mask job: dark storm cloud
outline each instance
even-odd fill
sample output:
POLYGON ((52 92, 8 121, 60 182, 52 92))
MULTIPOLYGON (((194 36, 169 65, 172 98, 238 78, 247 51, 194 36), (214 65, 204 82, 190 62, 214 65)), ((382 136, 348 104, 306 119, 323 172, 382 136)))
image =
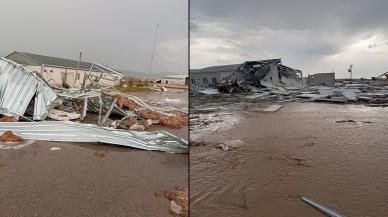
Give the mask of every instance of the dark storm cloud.
POLYGON ((368 73, 367 76, 381 73, 388 68, 388 63, 381 57, 388 54, 387 38, 388 14, 388 1, 379 0, 373 1, 350 0, 338 1, 317 1, 311 0, 283 1, 269 1, 247 0, 240 1, 224 0, 191 0, 191 21, 196 30, 192 32, 191 38, 193 43, 191 53, 192 59, 191 63, 194 68, 214 64, 240 61, 251 58, 255 59, 281 57, 284 62, 311 73, 328 71, 334 69, 341 78, 347 76, 345 68, 350 64, 354 64, 357 71, 364 73, 368 73), (207 60, 201 59, 200 56, 206 56, 207 60), (206 49, 206 45, 210 45, 211 49, 206 49), (216 45, 222 49, 217 49, 216 45))
POLYGON ((78 58, 78 54, 81 49, 86 60, 107 64, 115 68, 143 71, 147 71, 151 56, 156 23, 160 25, 155 61, 153 67, 154 71, 168 71, 176 73, 187 73, 187 2, 180 0, 169 0, 168 2, 155 0, 114 0, 110 1, 102 0, 61 0, 57 1, 47 0, 37 0, 33 1, 23 0, 3 0, 1 6, 0 21, 2 19, 0 39, 0 55, 3 56, 16 50, 69 58, 78 58))

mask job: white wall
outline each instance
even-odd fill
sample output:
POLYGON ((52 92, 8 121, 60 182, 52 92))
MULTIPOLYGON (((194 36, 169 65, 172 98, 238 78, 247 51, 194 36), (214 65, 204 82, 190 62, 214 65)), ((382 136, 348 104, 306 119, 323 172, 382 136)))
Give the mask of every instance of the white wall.
POLYGON ((164 84, 166 84, 168 81, 168 84, 181 85, 185 85, 185 80, 187 79, 178 79, 166 78, 168 79, 164 78, 162 80, 161 78, 161 83, 164 84))
MULTIPOLYGON (((65 82, 72 87, 78 88, 82 87, 83 82, 85 74, 89 74, 89 70, 81 70, 69 69, 57 67, 43 66, 43 68, 40 66, 27 66, 25 67, 31 70, 40 73, 50 86, 55 87, 63 87, 63 81, 67 81, 65 82)), ((123 75, 116 74, 112 75, 105 73, 101 78, 99 83, 106 86, 111 86, 117 83, 123 76, 123 75)), ((92 72, 91 74, 96 78, 100 77, 101 72, 92 72)), ((90 84, 90 82, 87 82, 86 85, 90 84)))
POLYGON ((190 84, 193 84, 193 78, 195 81, 194 85, 203 86, 210 85, 214 84, 213 80, 214 78, 216 79, 216 83, 218 83, 224 78, 232 74, 234 72, 195 72, 197 73, 192 73, 190 74, 190 78, 189 80, 190 84), (207 81, 206 83, 204 80, 205 78, 207 81))

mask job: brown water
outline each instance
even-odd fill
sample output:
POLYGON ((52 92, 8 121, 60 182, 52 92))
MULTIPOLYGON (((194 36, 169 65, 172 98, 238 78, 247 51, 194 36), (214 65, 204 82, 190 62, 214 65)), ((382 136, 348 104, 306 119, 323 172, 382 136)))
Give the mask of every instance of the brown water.
MULTIPOLYGON (((338 211, 346 216, 361 217, 388 216, 388 166, 388 109, 367 107, 362 105, 346 105, 315 103, 289 103, 276 113, 264 113, 259 111, 269 103, 241 102, 226 106, 222 106, 216 110, 231 114, 236 121, 230 126, 213 129, 212 123, 199 127, 192 126, 195 130, 191 137, 194 141, 190 154, 190 172, 191 216, 267 216, 297 216, 301 217, 326 216, 300 200, 301 196, 308 196, 338 211), (241 147, 227 152, 215 148, 217 144, 231 140, 239 140, 243 142, 241 147), (355 122, 336 122, 344 120, 354 120, 355 122)), ((203 104, 199 107, 194 107, 194 111, 201 113, 197 123, 214 113, 200 111, 207 106, 203 104)))
POLYGON ((1 207, 0 216, 84 216, 145 217, 155 216, 170 217, 169 211, 170 205, 168 200, 162 196, 165 191, 174 190, 177 186, 188 189, 188 177, 188 154, 170 154, 162 152, 146 151, 116 146, 101 144, 42 142, 36 142, 31 145, 17 150, 0 150, 0 195, 1 207), (60 147, 59 151, 49 151, 53 147, 60 147))

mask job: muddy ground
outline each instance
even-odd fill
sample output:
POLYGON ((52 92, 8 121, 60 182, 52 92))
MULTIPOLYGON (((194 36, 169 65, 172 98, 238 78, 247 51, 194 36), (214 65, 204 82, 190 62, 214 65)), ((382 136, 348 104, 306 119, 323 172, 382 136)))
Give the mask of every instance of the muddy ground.
MULTIPOLYGON (((95 216, 99 217, 112 216, 124 216, 143 217, 158 216, 166 217, 171 216, 169 212, 170 202, 162 195, 166 191, 172 190, 177 187, 188 188, 188 154, 172 154, 154 151, 146 151, 113 145, 99 144, 47 142, 39 141, 15 150, 0 150, 0 186, 1 216, 95 216), (60 150, 49 150, 57 146, 60 150)), ((160 126, 152 126, 150 130, 165 130, 187 140, 188 136, 188 128, 172 129, 160 126)), ((187 102, 187 94, 180 91, 176 97, 187 102)), ((164 99, 159 91, 153 99, 164 99)), ((173 99, 174 95, 169 92, 167 96, 173 99)), ((183 106, 184 102, 178 101, 183 106)), ((147 93, 152 97, 153 93, 147 93)))
POLYGON ((272 103, 270 100, 247 100, 243 97, 233 96, 229 97, 212 97, 198 98, 191 101, 192 111, 191 131, 190 174, 191 217, 228 216, 292 216, 307 217, 324 215, 300 200, 301 196, 308 196, 338 211, 346 216, 359 217, 369 216, 374 217, 388 216, 388 208, 385 204, 388 199, 388 168, 384 165, 388 164, 388 135, 388 108, 369 107, 349 104, 303 103, 293 102, 283 103, 284 107, 274 113, 265 113, 261 111, 272 103), (231 144, 231 140, 240 147, 226 152, 216 147, 221 143, 231 144))

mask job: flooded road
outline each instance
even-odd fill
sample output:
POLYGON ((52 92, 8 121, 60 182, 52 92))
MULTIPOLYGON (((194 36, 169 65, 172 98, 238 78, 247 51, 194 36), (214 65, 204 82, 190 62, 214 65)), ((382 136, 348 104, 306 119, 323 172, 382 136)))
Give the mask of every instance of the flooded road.
POLYGON ((202 99, 192 100, 194 113, 195 126, 191 126, 191 138, 193 142, 190 153, 190 172, 191 216, 285 216, 299 217, 326 216, 300 200, 303 195, 314 199, 346 216, 359 217, 369 216, 374 217, 388 216, 388 208, 385 204, 388 199, 388 144, 388 121, 387 108, 374 108, 361 105, 347 105, 316 103, 285 103, 283 108, 275 113, 265 113, 260 111, 272 103, 270 101, 258 102, 232 99, 230 104, 221 99, 222 104, 217 106, 219 98, 214 100, 202 99), (220 144, 232 140, 241 140, 241 147, 228 151, 215 148, 220 144), (229 115, 201 125, 207 117, 214 120, 215 113, 220 111, 229 115), (209 112, 206 103, 215 109, 209 112), (220 127, 224 122, 226 127, 220 127))
POLYGON ((178 186, 187 188, 187 181, 188 173, 187 166, 188 154, 171 154, 160 152, 146 151, 116 146, 100 144, 87 144, 48 142, 36 142, 31 145, 17 150, 0 150, 0 186, 1 216, 129 216, 158 216, 169 217, 169 201, 162 196, 164 191, 171 190, 178 186), (51 151, 54 147, 60 150, 51 151))

